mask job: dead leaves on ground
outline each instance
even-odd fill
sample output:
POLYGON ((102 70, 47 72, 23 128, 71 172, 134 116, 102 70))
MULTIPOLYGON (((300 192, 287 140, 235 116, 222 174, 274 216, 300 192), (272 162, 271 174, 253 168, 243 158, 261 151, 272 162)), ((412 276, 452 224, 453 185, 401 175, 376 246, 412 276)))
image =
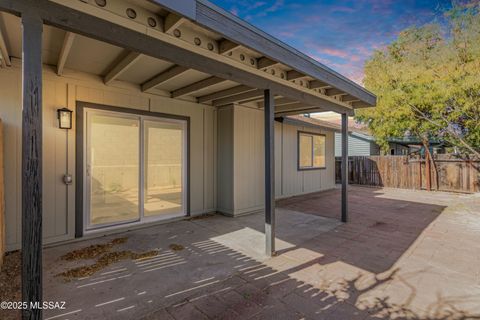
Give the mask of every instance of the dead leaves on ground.
POLYGON ((115 245, 119 245, 125 243, 128 239, 126 238, 117 238, 107 243, 93 245, 67 253, 60 258, 63 260, 70 261, 83 260, 87 260, 95 258, 97 259, 95 263, 70 269, 55 276, 62 276, 66 282, 76 278, 87 277, 92 275, 108 266, 121 260, 132 259, 132 260, 141 259, 152 257, 157 255, 159 251, 155 250, 140 253, 136 253, 129 250, 117 251, 110 252, 115 245))

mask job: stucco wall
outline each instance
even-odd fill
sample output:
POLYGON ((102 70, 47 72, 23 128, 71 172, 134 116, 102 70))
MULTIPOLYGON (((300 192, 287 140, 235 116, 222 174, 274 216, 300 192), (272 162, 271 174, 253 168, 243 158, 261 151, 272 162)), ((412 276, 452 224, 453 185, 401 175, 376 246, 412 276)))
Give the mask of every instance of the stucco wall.
MULTIPOLYGON (((68 172, 75 176, 75 127, 68 131, 58 129, 56 110, 64 106, 75 111, 76 100, 119 107, 132 108, 186 116, 190 116, 190 149, 191 153, 190 166, 190 209, 192 215, 214 211, 216 206, 215 188, 216 144, 215 138, 216 122, 216 112, 213 107, 142 93, 137 86, 120 83, 106 87, 101 78, 88 74, 66 71, 63 77, 57 76, 50 67, 46 66, 44 72, 43 101, 43 213, 44 217, 43 224, 45 242, 49 243, 74 238, 75 192, 73 185, 68 187, 62 182, 63 175, 68 172)), ((0 116, 4 123, 5 158, 5 200, 7 230, 6 235, 7 251, 20 247, 21 231, 21 72, 20 61, 14 60, 13 67, 0 70, 0 116)))

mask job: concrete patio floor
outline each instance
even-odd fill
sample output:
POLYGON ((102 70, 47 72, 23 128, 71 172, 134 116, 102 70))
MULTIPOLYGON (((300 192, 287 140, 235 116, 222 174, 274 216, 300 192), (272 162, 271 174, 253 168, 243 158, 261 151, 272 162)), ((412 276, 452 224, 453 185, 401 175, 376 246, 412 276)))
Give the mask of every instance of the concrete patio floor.
POLYGON ((66 301, 67 310, 44 310, 44 319, 330 319, 446 319, 480 319, 480 196, 403 190, 351 187, 349 205, 351 221, 347 224, 339 224, 340 206, 339 189, 277 201, 277 240, 278 256, 271 258, 264 256, 263 216, 259 214, 235 218, 216 216, 155 226, 106 237, 44 249, 44 301, 66 301), (128 237, 127 242, 115 249, 139 252, 158 249, 159 255, 147 259, 119 261, 87 278, 66 282, 55 275, 70 268, 87 264, 93 261, 64 261, 59 258, 67 252, 93 244, 104 243, 119 237, 128 237), (173 243, 185 248, 176 252, 168 248, 173 243))

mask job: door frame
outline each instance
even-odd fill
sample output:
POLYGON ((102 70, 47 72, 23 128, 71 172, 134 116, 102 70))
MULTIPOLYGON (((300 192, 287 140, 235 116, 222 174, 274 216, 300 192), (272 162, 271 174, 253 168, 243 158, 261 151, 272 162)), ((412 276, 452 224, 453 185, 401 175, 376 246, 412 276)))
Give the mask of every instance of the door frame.
MULTIPOLYGON (((85 232, 85 203, 84 199, 85 195, 84 166, 85 157, 84 153, 86 140, 84 142, 86 123, 84 117, 84 111, 86 108, 95 110, 115 112, 140 116, 144 116, 152 118, 161 118, 186 121, 186 132, 185 161, 186 165, 185 174, 186 174, 185 181, 185 209, 186 217, 190 217, 190 117, 156 112, 98 104, 80 101, 76 101, 76 107, 75 140, 76 144, 75 148, 76 152, 75 177, 75 238, 82 237, 85 232)), ((96 230, 106 230, 121 226, 120 224, 115 226, 102 228, 96 230)), ((149 220, 139 222, 148 224, 149 220)), ((140 189, 145 186, 139 185, 140 189)))

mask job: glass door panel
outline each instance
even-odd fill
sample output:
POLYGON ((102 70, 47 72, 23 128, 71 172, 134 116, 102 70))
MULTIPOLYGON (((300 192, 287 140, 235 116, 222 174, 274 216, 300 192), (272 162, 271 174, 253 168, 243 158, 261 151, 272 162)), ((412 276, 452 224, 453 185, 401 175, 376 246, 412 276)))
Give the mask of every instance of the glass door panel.
POLYGON ((160 217, 184 215, 184 145, 184 134, 183 123, 149 120, 144 120, 144 217, 150 217, 155 216, 160 217))
POLYGON ((111 225, 140 220, 139 201, 140 159, 140 119, 136 117, 91 112, 87 112, 87 127, 86 174, 88 204, 89 204, 87 227, 93 228, 99 226, 111 225))

